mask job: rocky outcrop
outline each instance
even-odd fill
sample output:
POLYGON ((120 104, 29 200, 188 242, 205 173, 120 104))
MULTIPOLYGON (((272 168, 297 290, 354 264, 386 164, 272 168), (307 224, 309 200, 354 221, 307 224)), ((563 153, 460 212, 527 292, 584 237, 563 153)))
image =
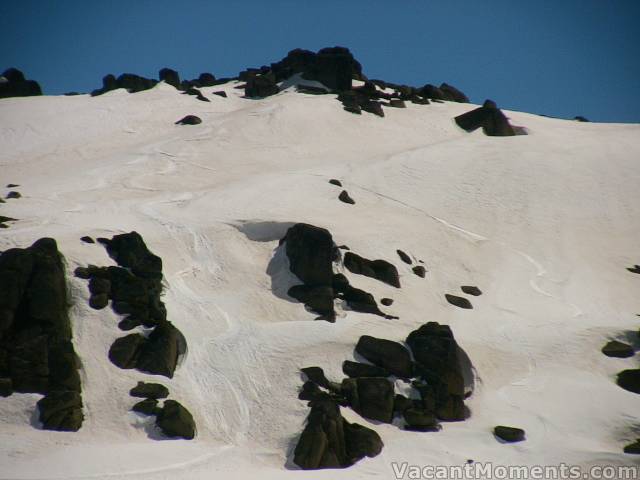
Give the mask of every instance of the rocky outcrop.
POLYGON ((331 400, 310 401, 311 410, 307 419, 307 423, 299 439, 294 452, 294 463, 304 470, 308 470, 332 468, 347 468, 365 457, 375 457, 380 453, 383 447, 383 442, 376 432, 364 426, 346 421, 341 415, 339 406, 331 400))
POLYGON ((400 288, 399 276, 396 267, 392 264, 384 260, 370 260, 351 252, 347 252, 344 257, 344 265, 350 272, 367 276, 378 280, 395 287, 400 288))
POLYGON ((277 84, 275 75, 271 72, 269 72, 262 74, 252 74, 247 79, 245 87, 245 96, 254 98, 257 97, 266 97, 277 94, 279 92, 279 88, 277 84))
POLYGON ((4 397, 14 392, 25 393, 39 393, 46 396, 38 402, 40 420, 44 429, 74 431, 80 428, 83 420, 79 361, 73 347, 71 326, 68 314, 68 301, 63 260, 54 239, 42 238, 26 249, 15 248, 6 251, 0 255, 0 375, 4 397))
POLYGON ((422 278, 425 278, 426 274, 426 270, 424 266, 420 265, 417 265, 411 268, 414 274, 422 278))
POLYGON ((22 72, 14 68, 10 68, 5 70, 0 77, 0 98, 38 96, 42 95, 42 91, 40 85, 35 80, 27 80, 22 72))
POLYGON ((157 80, 146 78, 135 74, 125 73, 117 77, 111 74, 106 75, 103 79, 103 84, 102 88, 92 91, 90 96, 98 96, 110 91, 120 88, 126 89, 130 93, 136 93, 153 88, 158 82, 157 80))
MULTIPOLYGON (((510 124, 507 118, 501 110, 497 108, 496 103, 490 100, 485 100, 483 106, 458 116, 454 118, 457 125, 468 132, 472 132, 481 127, 487 136, 512 136, 517 134, 516 130, 510 124)), ((518 129, 519 133, 525 133, 518 129)))
POLYGON ((344 374, 351 378, 366 377, 387 377, 391 375, 390 371, 379 366, 356 362, 347 360, 343 362, 342 369, 344 374))

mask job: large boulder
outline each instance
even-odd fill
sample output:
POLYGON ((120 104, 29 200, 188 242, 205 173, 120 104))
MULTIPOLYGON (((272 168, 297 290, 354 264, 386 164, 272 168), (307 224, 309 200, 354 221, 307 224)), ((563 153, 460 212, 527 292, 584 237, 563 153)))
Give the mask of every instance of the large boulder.
POLYGON ((504 426, 501 425, 494 428, 494 435, 498 438, 506 442, 510 443, 519 442, 525 440, 525 431, 522 429, 516 427, 504 426))
POLYGON ((640 394, 640 369, 628 369, 620 372, 617 376, 617 384, 624 389, 633 393, 640 394))
POLYGON ((362 377, 358 378, 350 378, 342 380, 342 392, 349 404, 357 413, 366 418, 387 423, 391 423, 393 418, 395 394, 393 384, 387 378, 373 377, 362 377))
POLYGON ((331 468, 345 468, 350 466, 365 457, 374 457, 381 452, 383 445, 382 441, 376 432, 359 424, 351 424, 342 417, 339 406, 335 402, 326 399, 311 402, 311 410, 307 419, 307 423, 299 439, 294 452, 294 463, 304 470, 309 470, 331 468))
POLYGON ((332 265, 334 260, 338 258, 338 251, 328 230, 308 224, 299 223, 289 228, 285 236, 281 241, 285 243, 285 249, 289 262, 291 271, 307 286, 331 286, 333 274, 332 265))
POLYGON ((400 343, 385 339, 381 339, 366 335, 361 336, 355 348, 356 352, 367 360, 374 364, 387 370, 398 377, 405 378, 409 378, 413 376, 413 364, 408 350, 400 343))
POLYGON ((190 412, 181 404, 174 400, 165 400, 161 411, 157 413, 156 424, 167 437, 177 437, 189 440, 195 438, 196 428, 195 422, 190 412))
POLYGON ((166 83, 173 86, 177 89, 179 89, 181 84, 180 79, 178 72, 169 68, 164 68, 159 71, 159 77, 160 81, 164 81, 166 83))
POLYGON ((148 373, 158 375, 162 375, 172 379, 177 365, 178 358, 181 352, 180 345, 184 343, 181 332, 167 321, 157 325, 146 340, 141 344, 135 367, 139 370, 148 373))
POLYGON ((42 91, 38 82, 31 80, 27 80, 22 72, 14 68, 11 68, 4 71, 0 77, 0 98, 36 96, 42 95, 42 91))
POLYGON ((347 252, 344 257, 344 265, 350 272, 367 276, 381 281, 397 288, 400 288, 399 276, 396 267, 392 264, 384 260, 370 260, 351 252, 347 252))
POLYGON ((507 118, 500 109, 497 108, 495 102, 488 100, 480 107, 455 117, 455 123, 467 132, 471 132, 481 127, 487 136, 515 136, 516 132, 509 122, 507 118))
POLYGON ((37 402, 39 413, 39 418, 43 425, 43 429, 61 431, 77 431, 81 427, 84 416, 82 410, 82 400, 79 392, 75 391, 60 391, 56 390, 50 392, 44 397, 37 402))
POLYGON ((275 75, 270 72, 269 73, 250 75, 247 80, 245 87, 245 95, 248 97, 266 97, 277 94, 280 91, 276 81, 275 75))
POLYGON ((134 397, 153 399, 160 399, 168 397, 169 391, 166 386, 156 383, 150 383, 139 381, 135 387, 130 390, 130 395, 134 397))

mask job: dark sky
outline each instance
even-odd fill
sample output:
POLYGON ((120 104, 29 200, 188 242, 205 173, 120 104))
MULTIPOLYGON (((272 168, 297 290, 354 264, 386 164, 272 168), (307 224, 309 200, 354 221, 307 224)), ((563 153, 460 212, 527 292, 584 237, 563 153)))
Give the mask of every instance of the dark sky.
POLYGON ((0 71, 12 66, 22 69, 28 77, 39 81, 46 94, 59 94, 69 91, 86 92, 99 87, 104 74, 129 72, 156 78, 158 70, 166 65, 178 70, 183 78, 192 78, 207 70, 218 76, 233 76, 246 67, 263 65, 280 59, 295 47, 317 50, 326 46, 349 46, 369 77, 418 86, 448 82, 462 89, 476 104, 489 97, 505 108, 568 118, 581 114, 594 121, 615 122, 640 122, 640 0, 542 0, 532 1, 496 0, 398 1, 354 0, 290 1, 268 0, 219 1, 113 0, 105 1, 75 0, 0 0, 0 71))

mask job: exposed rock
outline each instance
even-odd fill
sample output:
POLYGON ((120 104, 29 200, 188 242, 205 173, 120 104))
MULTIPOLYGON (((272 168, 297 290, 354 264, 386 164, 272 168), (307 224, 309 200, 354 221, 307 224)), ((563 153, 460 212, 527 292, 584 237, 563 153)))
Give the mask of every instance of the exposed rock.
POLYGON ((333 274, 332 264, 339 256, 331 235, 328 230, 308 224, 299 223, 290 227, 282 241, 286 243, 286 254, 289 260, 291 272, 295 274, 306 286, 331 286, 333 274))
POLYGON ((59 431, 76 431, 80 429, 84 417, 82 411, 82 400, 79 392, 66 390, 66 391, 55 390, 50 392, 44 397, 37 402, 39 413, 39 418, 43 425, 43 429, 59 431))
POLYGON ((0 228, 8 228, 8 225, 6 225, 6 222, 12 222, 17 220, 15 219, 0 215, 0 228))
POLYGON ((94 90, 91 94, 91 96, 97 96, 119 88, 124 88, 130 93, 135 93, 153 88, 158 82, 155 80, 149 79, 130 73, 124 73, 116 79, 114 75, 110 74, 103 77, 103 88, 94 90))
POLYGON ((178 402, 174 400, 165 400, 162 409, 157 413, 156 424, 167 437, 178 437, 190 440, 195 437, 195 423, 193 418, 189 411, 182 405, 178 402))
POLYGON ((334 292, 331 287, 323 286, 315 286, 297 285, 289 288, 288 295, 305 304, 308 308, 325 317, 330 321, 335 321, 334 303, 334 292))
POLYGON ((393 304, 393 299, 389 298, 382 298, 380 301, 381 304, 385 306, 389 306, 393 304))
POLYGON ((108 241, 102 240, 110 257, 122 267, 129 268, 135 276, 161 278, 162 266, 162 262, 161 258, 149 251, 141 236, 134 231, 129 233, 117 235, 108 241))
POLYGON ((338 180, 336 179, 333 179, 329 180, 329 183, 337 186, 342 187, 342 183, 338 180))
POLYGON ((210 100, 203 95, 201 91, 194 87, 187 87, 189 88, 185 89, 183 93, 188 95, 195 96, 198 100, 206 102, 210 102, 210 100))
POLYGON ((181 84, 180 79, 178 72, 169 68, 164 68, 159 71, 159 77, 160 81, 164 81, 166 83, 173 86, 177 89, 179 89, 181 84))
POLYGON ((413 273, 422 278, 425 278, 426 274, 426 270, 424 266, 420 265, 416 266, 415 265, 412 269, 413 273))
POLYGON ((138 402, 132 406, 131 410, 146 415, 158 415, 161 410, 158 406, 158 399, 148 398, 138 402))
POLYGON ((609 357, 624 358, 632 357, 635 353, 633 348, 631 345, 617 341, 610 341, 601 349, 602 353, 609 357))
POLYGON ((637 439, 636 441, 632 443, 625 446, 623 452, 629 454, 640 454, 640 439, 637 439))
POLYGON ((389 371, 394 375, 403 378, 409 378, 413 376, 413 364, 408 350, 400 343, 385 339, 381 339, 365 335, 360 337, 355 349, 356 352, 372 363, 389 371))
POLYGON ((589 120, 583 116, 575 116, 574 119, 575 120, 579 122, 589 122, 589 120))
POLYGON ((135 367, 141 371, 157 375, 162 375, 172 379, 180 352, 180 344, 184 342, 181 333, 170 322, 165 321, 155 327, 144 343, 140 346, 139 355, 136 360, 135 367))
POLYGON ((80 240, 85 243, 94 244, 95 242, 93 238, 89 236, 82 236, 80 240))
POLYGON ((400 288, 399 276, 396 267, 392 264, 383 260, 369 260, 351 252, 347 252, 344 257, 344 266, 351 272, 357 274, 361 274, 381 281, 397 288, 400 288))
POLYGON ((396 108, 406 108, 406 105, 404 100, 398 99, 390 99, 389 102, 388 106, 396 108))
POLYGON ((506 426, 496 426, 494 429, 495 436, 509 443, 518 442, 525 440, 525 431, 519 428, 506 426))
POLYGON ((394 413, 398 413, 403 414, 407 410, 414 407, 416 402, 414 400, 410 399, 405 396, 401 394, 396 394, 394 398, 394 413))
POLYGON ((355 204, 355 201, 351 198, 346 190, 343 190, 340 194, 338 198, 341 201, 348 204, 355 204))
POLYGON ((345 468, 350 466, 365 457, 374 457, 381 452, 383 444, 378 434, 374 431, 358 424, 350 424, 341 416, 339 405, 329 400, 311 402, 311 411, 307 419, 307 424, 299 439, 294 452, 294 463, 304 470, 309 470, 329 468, 345 468))
POLYGON ((453 86, 446 83, 442 83, 440 87, 440 91, 443 92, 444 96, 445 96, 444 100, 448 100, 461 103, 468 103, 469 101, 468 97, 463 93, 459 90, 453 86))
POLYGON ((223 98, 227 98, 227 93, 224 91, 216 91, 211 93, 214 95, 215 95, 219 96, 223 98))
POLYGON ((131 396, 136 397, 154 399, 162 399, 168 397, 169 391, 166 386, 156 383, 150 383, 139 381, 136 386, 132 388, 129 392, 131 396))
POLYGON ((482 294, 481 290, 478 287, 474 286, 462 286, 461 289, 464 293, 470 295, 474 296, 478 296, 482 294))
POLYGON ((10 183, 6 185, 6 188, 15 188, 20 186, 21 185, 10 183))
POLYGON ((99 310, 106 308, 109 302, 109 298, 108 294, 104 293, 94 294, 90 296, 89 303, 90 307, 94 309, 99 310))
POLYGON ((202 121, 199 117, 198 117, 194 115, 187 115, 181 119, 176 122, 175 123, 175 124, 180 125, 197 125, 203 122, 202 121))
POLYGON ((387 377, 392 374, 386 369, 378 366, 346 360, 343 362, 342 369, 344 374, 351 378, 366 377, 387 377))
POLYGON ((413 262, 409 255, 407 254, 403 251, 398 249, 396 251, 401 260, 405 263, 411 265, 413 262))
POLYGON ((463 309, 472 309, 473 307, 471 303, 468 299, 454 295, 450 294, 445 294, 445 297, 448 302, 453 305, 463 309))
POLYGON ((250 97, 266 97, 277 94, 279 91, 275 75, 270 72, 269 73, 259 74, 249 76, 246 81, 245 92, 245 96, 250 97))
POLYGON ((387 378, 373 377, 361 377, 357 378, 350 378, 342 380, 342 391, 351 406, 357 413, 366 418, 383 422, 390 423, 393 417, 395 393, 393 384, 387 378))
POLYGON ((485 134, 489 136, 514 136, 516 133, 503 112, 497 108, 494 102, 487 100, 483 106, 458 116, 454 118, 457 124, 466 131, 471 132, 478 128, 482 127, 485 134))
POLYGON ((405 427, 406 430, 428 432, 433 432, 441 430, 441 426, 433 413, 423 409, 413 408, 404 409, 403 415, 406 423, 405 427))
POLYGON ((145 338, 139 334, 132 334, 116 339, 110 348, 108 356, 112 363, 123 369, 132 369, 136 367, 137 361, 140 351, 141 346, 145 342, 145 338))
POLYGON ((627 268, 627 270, 633 273, 640 274, 640 265, 635 265, 632 267, 627 268))
POLYGON ((6 199, 17 199, 21 198, 22 195, 19 192, 15 191, 11 191, 6 195, 6 199))
POLYGON ((9 69, 4 71, 0 77, 0 98, 18 97, 37 96, 42 95, 42 91, 38 82, 31 80, 27 80, 22 72, 14 68, 9 69))
POLYGON ((617 384, 624 389, 631 392, 635 393, 640 394, 640 369, 629 369, 625 370, 617 374, 617 384))
POLYGON ((198 86, 203 87, 207 87, 214 86, 218 84, 219 84, 216 78, 213 74, 206 72, 200 74, 197 81, 198 81, 198 86))

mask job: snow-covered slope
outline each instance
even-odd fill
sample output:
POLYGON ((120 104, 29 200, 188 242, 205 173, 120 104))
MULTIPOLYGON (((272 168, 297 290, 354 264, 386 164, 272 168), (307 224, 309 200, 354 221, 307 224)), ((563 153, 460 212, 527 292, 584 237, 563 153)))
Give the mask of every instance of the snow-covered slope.
POLYGON ((36 395, 16 394, 0 400, 0 478, 32 479, 73 478, 393 478, 392 462, 420 465, 462 465, 468 460, 506 464, 632 464, 638 461, 621 449, 637 436, 639 397, 615 385, 615 373, 637 366, 637 359, 608 359, 599 350, 609 338, 637 338, 640 278, 624 268, 640 261, 640 126, 580 123, 506 111, 514 124, 526 126, 530 135, 499 138, 463 132, 452 119, 474 106, 446 102, 385 110, 386 117, 349 115, 331 95, 305 95, 290 89, 263 100, 245 99, 233 83, 203 90, 212 103, 200 102, 164 84, 132 96, 120 89, 101 96, 15 98, 0 101, 0 181, 19 184, 23 198, 0 205, 0 214, 21 219, 0 233, 0 249, 28 246, 43 235, 55 238, 68 263, 75 348, 81 359, 85 423, 78 433, 45 432, 33 427, 36 395), (368 421, 343 408, 344 417, 375 429, 386 444, 381 454, 343 471, 296 472, 288 459, 309 409, 297 397, 301 367, 322 365, 330 379, 342 379, 341 365, 363 333, 398 341, 427 320, 449 324, 477 370, 478 386, 468 403, 473 416, 462 423, 445 423, 439 433, 417 433, 368 421), (117 368, 106 359, 110 344, 121 335, 114 312, 89 309, 86 283, 70 275, 76 265, 113 265, 101 246, 81 243, 80 236, 106 237, 134 230, 142 234, 149 248, 163 259, 168 317, 187 337, 189 352, 170 383, 160 379, 193 414, 199 431, 195 440, 158 440, 149 422, 128 411, 134 402, 127 392, 145 374, 117 368), (329 228, 338 244, 346 244, 361 255, 393 262, 401 273, 400 291, 369 278, 345 272, 356 286, 396 302, 385 309, 400 320, 340 310, 336 324, 318 321, 298 303, 282 297, 292 281, 285 259, 273 253, 288 227, 298 221, 329 228), (443 296, 467 284, 479 286, 485 294, 472 300, 475 309, 465 311, 448 304, 443 296), (528 441, 513 445, 497 443, 490 430, 499 423, 525 428, 528 441), (428 276, 419 279, 395 254, 399 248, 425 261, 428 276), (351 206, 336 200, 341 190, 327 182, 339 178, 357 203, 351 206), (199 126, 178 126, 173 123, 188 113, 203 118, 199 126), (225 89, 227 99, 209 93, 225 89))

